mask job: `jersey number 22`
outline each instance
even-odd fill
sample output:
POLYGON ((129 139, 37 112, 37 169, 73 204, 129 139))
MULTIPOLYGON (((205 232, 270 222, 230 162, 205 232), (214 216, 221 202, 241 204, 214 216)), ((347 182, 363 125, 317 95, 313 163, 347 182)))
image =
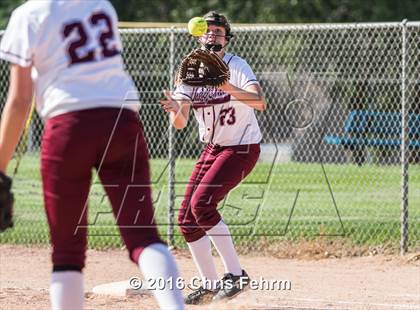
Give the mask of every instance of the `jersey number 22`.
MULTIPOLYGON (((63 37, 66 38, 75 32, 78 37, 71 41, 67 47, 70 60, 69 66, 80 63, 95 61, 95 49, 93 48, 89 50, 83 49, 86 45, 89 39, 86 28, 81 21, 74 21, 63 26, 63 37)), ((99 12, 92 15, 89 19, 90 27, 95 27, 103 21, 106 27, 99 35, 98 40, 101 47, 101 51, 103 58, 111 57, 120 53, 116 47, 109 44, 114 38, 113 26, 111 18, 106 14, 102 12, 99 12)))

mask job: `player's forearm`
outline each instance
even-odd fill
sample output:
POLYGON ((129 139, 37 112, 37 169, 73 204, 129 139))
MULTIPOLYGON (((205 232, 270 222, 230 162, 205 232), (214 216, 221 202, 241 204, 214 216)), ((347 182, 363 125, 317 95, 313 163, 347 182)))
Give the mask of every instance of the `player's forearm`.
POLYGON ((30 111, 31 101, 14 99, 11 99, 6 102, 1 119, 0 124, 0 171, 5 172, 6 168, 12 157, 20 138, 22 133, 25 126, 26 120, 30 111))
POLYGON ((239 101, 259 111, 264 111, 266 108, 266 102, 262 94, 259 94, 243 90, 229 83, 227 83, 222 89, 229 94, 234 97, 239 101))

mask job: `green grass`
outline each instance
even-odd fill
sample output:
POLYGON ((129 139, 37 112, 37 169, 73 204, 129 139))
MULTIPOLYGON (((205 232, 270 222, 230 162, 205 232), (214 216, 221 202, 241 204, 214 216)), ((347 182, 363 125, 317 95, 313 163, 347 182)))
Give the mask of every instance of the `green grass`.
MULTIPOLYGON (((255 245, 263 236, 265 240, 286 240, 313 239, 320 235, 333 238, 342 237, 356 244, 365 245, 398 244, 400 237, 400 166, 386 166, 324 165, 336 204, 336 209, 320 164, 307 164, 293 163, 279 164, 272 167, 265 163, 259 163, 244 183, 234 189, 226 199, 219 205, 220 211, 228 224, 237 243, 255 245)), ((0 243, 33 244, 47 244, 49 239, 45 213, 43 209, 41 181, 39 175, 39 158, 27 156, 22 161, 19 172, 14 181, 15 202, 15 228, 0 235, 0 243)), ((103 198, 103 191, 100 184, 95 183, 91 189, 89 218, 92 223, 98 213, 96 224, 89 226, 89 243, 92 248, 121 247, 121 241, 114 223, 110 207, 107 200, 103 198)), ((168 179, 167 162, 163 160, 151 160, 151 167, 155 210, 160 232, 165 236, 167 231, 168 179)), ((410 167, 409 206, 409 234, 410 246, 419 247, 420 233, 420 166, 414 165, 410 167)), ((195 162, 187 159, 179 159, 176 164, 175 209, 180 205, 187 181, 195 162)), ((175 239, 176 245, 183 247, 184 243, 177 227, 175 227, 175 239)), ((10 170, 15 167, 12 161, 10 170)))

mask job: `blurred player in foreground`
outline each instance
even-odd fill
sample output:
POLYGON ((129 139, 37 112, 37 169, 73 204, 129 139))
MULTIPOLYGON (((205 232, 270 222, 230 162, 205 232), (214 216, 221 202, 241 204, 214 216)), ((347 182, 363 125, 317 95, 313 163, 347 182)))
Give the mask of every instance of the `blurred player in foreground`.
POLYGON ((244 290, 249 281, 247 273, 242 269, 228 228, 217 210, 218 203, 251 172, 256 163, 260 153, 260 141, 262 137, 253 109, 263 111, 267 108, 259 84, 252 70, 245 60, 224 50, 232 36, 229 24, 226 17, 216 12, 209 12, 204 17, 208 25, 207 33, 198 38, 203 47, 216 52, 228 64, 230 72, 230 80, 219 87, 192 87, 179 82, 173 94, 165 90, 166 99, 161 101, 164 110, 170 113, 171 122, 176 129, 183 129, 187 124, 191 106, 199 126, 200 140, 206 144, 190 178, 184 198, 179 211, 178 223, 191 252, 196 265, 203 280, 203 286, 186 297, 185 302, 189 304, 200 304, 215 300, 232 297, 244 290), (226 272, 222 279, 218 277, 211 252, 211 240, 221 257, 226 272))
MULTIPOLYGON (((122 48, 117 27, 117 15, 111 4, 105 0, 84 1, 80 0, 65 1, 45 0, 41 1, 28 1, 13 12, 0 46, 0 57, 10 62, 10 88, 1 120, 0 135, 0 173, 2 180, 8 180, 4 174, 18 142, 29 111, 34 87, 38 114, 45 120, 41 157, 41 170, 45 207, 51 236, 53 269, 50 288, 52 309, 82 309, 84 300, 83 273, 87 243, 87 204, 93 168, 95 168, 108 196, 123 240, 129 252, 130 259, 138 265, 145 278, 178 278, 177 264, 158 234, 152 207, 147 146, 143 134, 143 128, 139 119, 137 91, 131 78, 123 71, 122 48), (128 104, 125 97, 130 93, 134 96, 135 104, 128 104)), ((183 303, 181 291, 168 288, 153 291, 160 307, 164 309, 183 309, 183 303)))

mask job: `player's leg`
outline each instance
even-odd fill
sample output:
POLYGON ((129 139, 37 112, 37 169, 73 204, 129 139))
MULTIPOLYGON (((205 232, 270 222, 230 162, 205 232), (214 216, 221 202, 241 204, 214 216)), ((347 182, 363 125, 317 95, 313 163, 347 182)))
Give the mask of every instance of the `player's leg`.
MULTIPOLYGON (((147 146, 143 134, 143 129, 138 117, 134 112, 123 109, 120 115, 118 111, 110 114, 105 123, 109 129, 103 145, 102 155, 97 164, 98 174, 110 200, 119 230, 129 252, 131 260, 138 264, 145 278, 155 278, 172 279, 172 283, 176 283, 179 273, 174 258, 168 250, 166 244, 160 239, 154 219, 154 210, 152 204, 147 146)), ((181 293, 177 288, 167 286, 162 290, 152 290, 160 306, 164 309, 183 309, 183 301, 181 293)))
POLYGON ((178 217, 178 221, 180 229, 186 241, 196 266, 203 281, 203 287, 193 292, 186 297, 185 302, 188 304, 203 304, 211 301, 216 292, 215 283, 219 280, 211 251, 211 243, 209 238, 203 229, 198 225, 192 212, 190 203, 192 195, 202 179, 211 166, 215 159, 215 157, 205 149, 202 153, 194 168, 189 180, 179 212, 178 217))
MULTIPOLYGON (((222 259, 225 269, 226 274, 223 280, 236 281, 243 277, 249 278, 241 267, 233 242, 230 232, 227 226, 223 221, 217 209, 217 204, 227 195, 229 191, 240 183, 251 171, 255 165, 259 156, 260 150, 259 145, 245 145, 226 148, 217 153, 217 157, 211 168, 202 179, 200 185, 194 193, 191 201, 192 211, 198 224, 203 228, 212 241, 222 259)), ((224 290, 219 291, 218 295, 223 297, 227 294, 229 298, 240 291, 234 290, 224 290)))
POLYGON ((85 254, 87 243, 86 228, 77 229, 78 225, 86 226, 87 222, 86 213, 84 209, 87 201, 91 179, 91 170, 96 157, 92 152, 92 139, 79 120, 76 112, 55 117, 47 121, 44 131, 41 156, 41 169, 45 207, 51 235, 53 272, 51 277, 50 292, 51 305, 53 309, 83 309, 84 291, 82 270, 85 264, 85 254))

